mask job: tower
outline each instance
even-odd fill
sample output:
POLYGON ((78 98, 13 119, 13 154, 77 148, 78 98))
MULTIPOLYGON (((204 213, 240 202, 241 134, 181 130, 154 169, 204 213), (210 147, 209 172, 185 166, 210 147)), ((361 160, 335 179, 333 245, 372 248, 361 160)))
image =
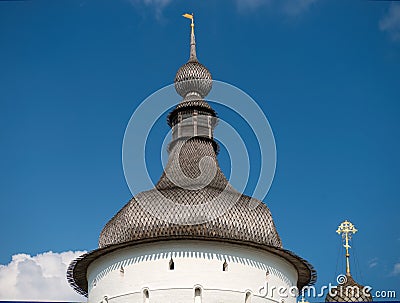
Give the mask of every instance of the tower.
POLYGON ((346 263, 346 275, 339 276, 337 280, 339 284, 336 288, 332 290, 332 293, 328 293, 325 299, 326 302, 372 302, 372 297, 369 291, 369 289, 357 283, 353 278, 350 271, 350 241, 353 235, 358 231, 350 221, 346 220, 341 223, 336 231, 340 235, 341 235, 344 243, 346 263))
MULTIPOLYGON (((226 302, 266 302, 272 299, 282 301, 277 291, 267 294, 267 290, 282 288, 289 292, 290 288, 296 287, 300 288, 316 281, 316 273, 309 263, 283 247, 269 209, 265 204, 258 200, 240 193, 233 188, 220 169, 217 159, 218 145, 214 138, 214 129, 217 124, 217 114, 205 98, 212 88, 211 72, 197 60, 193 15, 185 14, 191 20, 190 51, 189 61, 178 69, 175 78, 175 89, 182 99, 168 117, 168 123, 172 130, 172 140, 169 145, 169 159, 164 171, 154 188, 136 195, 104 226, 99 239, 99 248, 88 253, 73 261, 68 270, 67 277, 72 287, 81 294, 88 296, 89 302, 160 302, 164 303, 175 302, 215 303, 226 302)), ((296 297, 289 294, 284 301, 296 303, 296 297)))

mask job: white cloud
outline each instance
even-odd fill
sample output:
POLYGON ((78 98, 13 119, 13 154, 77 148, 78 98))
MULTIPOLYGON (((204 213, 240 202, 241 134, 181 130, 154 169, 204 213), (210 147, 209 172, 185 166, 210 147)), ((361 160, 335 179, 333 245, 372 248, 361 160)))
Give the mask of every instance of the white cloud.
POLYGON ((368 263, 369 268, 373 268, 377 266, 378 264, 378 258, 375 258, 371 259, 368 263))
POLYGON ((142 3, 148 6, 162 7, 160 8, 162 8, 168 5, 171 1, 172 0, 131 0, 132 3, 142 3))
POLYGON ((257 9, 263 6, 271 5, 274 0, 236 0, 236 4, 239 10, 241 11, 245 11, 257 9))
POLYGON ((292 16, 296 16, 308 10, 313 4, 317 2, 317 0, 291 0, 287 1, 283 1, 283 9, 286 14, 292 16))
POLYGON ((135 6, 144 5, 149 7, 153 9, 155 13, 156 18, 159 19, 161 18, 162 12, 164 8, 170 4, 172 0, 129 0, 130 3, 135 6))
POLYGON ((75 292, 69 285, 66 279, 66 271, 68 266, 71 261, 86 252, 79 251, 75 252, 70 251, 59 253, 54 253, 50 251, 45 253, 32 256, 25 254, 18 254, 13 256, 11 262, 6 265, 0 265, 0 300, 18 300, 41 301, 86 301, 86 299, 75 292))
POLYGON ((400 263, 396 263, 393 268, 392 275, 399 275, 400 273, 400 263))
POLYGON ((259 9, 262 7, 266 7, 279 13, 282 13, 288 16, 296 16, 308 10, 310 6, 311 6, 319 0, 236 0, 236 3, 239 10, 245 12, 251 10, 259 9))
MULTIPOLYGON (((312 5, 319 0, 235 0, 233 1, 241 12, 247 12, 262 8, 268 7, 268 8, 290 16, 296 16, 308 10, 311 5, 312 5)), ((162 13, 163 9, 170 4, 173 0, 129 0, 134 6, 143 5, 150 7, 155 10, 157 19, 162 13)))
POLYGON ((379 25, 380 30, 388 32, 393 40, 396 41, 400 41, 400 4, 398 3, 392 2, 389 7, 389 9, 385 16, 380 20, 379 25))

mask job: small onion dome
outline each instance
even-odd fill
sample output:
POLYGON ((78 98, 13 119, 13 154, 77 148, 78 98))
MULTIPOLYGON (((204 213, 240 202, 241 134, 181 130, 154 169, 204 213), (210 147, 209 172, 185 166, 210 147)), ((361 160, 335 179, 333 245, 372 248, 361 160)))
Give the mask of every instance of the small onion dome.
POLYGON ((337 286, 336 289, 331 290, 331 293, 328 293, 325 299, 325 302, 372 302, 372 296, 369 291, 370 288, 361 285, 356 282, 355 281, 350 274, 346 274, 346 279, 344 283, 337 286))
POLYGON ((212 79, 211 74, 207 68, 196 60, 188 62, 182 66, 178 70, 174 81, 175 85, 175 89, 180 96, 185 97, 191 93, 200 95, 203 99, 209 93, 212 87, 212 79))
POLYGON ((190 56, 188 62, 179 68, 175 77, 174 84, 175 82, 175 88, 178 94, 185 98, 188 95, 198 95, 203 98, 209 93, 212 87, 212 79, 211 74, 205 66, 198 62, 196 51, 196 45, 194 31, 194 27, 193 16, 192 19, 191 29, 190 52, 190 56))

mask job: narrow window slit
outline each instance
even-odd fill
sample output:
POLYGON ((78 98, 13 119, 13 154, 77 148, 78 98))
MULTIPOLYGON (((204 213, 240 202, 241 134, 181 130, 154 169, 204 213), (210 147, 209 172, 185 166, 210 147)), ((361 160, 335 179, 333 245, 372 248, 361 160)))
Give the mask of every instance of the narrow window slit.
POLYGON ((246 292, 245 301, 245 303, 251 303, 251 293, 250 292, 246 292))
POLYGON ((201 292, 202 292, 200 287, 196 287, 195 290, 195 294, 194 303, 201 303, 202 301, 201 296, 201 292))
POLYGON ((226 259, 223 264, 223 271, 228 271, 228 262, 227 264, 226 259))
POLYGON ((145 303, 149 303, 149 291, 148 289, 144 289, 143 292, 143 302, 145 303))

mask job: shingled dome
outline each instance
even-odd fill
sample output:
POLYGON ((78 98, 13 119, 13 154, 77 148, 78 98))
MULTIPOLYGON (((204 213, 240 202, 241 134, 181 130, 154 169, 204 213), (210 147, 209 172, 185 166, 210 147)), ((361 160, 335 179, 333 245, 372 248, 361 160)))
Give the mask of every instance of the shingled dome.
POLYGON ((212 142, 200 138, 194 138, 185 142, 181 142, 174 147, 165 171, 154 189, 141 193, 126 204, 106 225, 101 233, 99 241, 99 247, 130 241, 158 237, 190 236, 208 237, 218 239, 227 239, 248 241, 260 244, 282 247, 281 241, 276 230, 270 211, 264 203, 253 198, 240 194, 229 183, 219 168, 212 142), (176 179, 185 177, 195 180, 200 176, 199 162, 205 157, 211 160, 209 166, 216 165, 216 174, 208 185, 196 184, 201 189, 189 189, 176 186, 176 183, 183 184, 184 180, 176 179), (177 162, 181 164, 181 168, 184 176, 175 175, 174 166, 177 162), (169 201, 177 206, 175 208, 163 206, 169 201), (196 206, 202 213, 196 212, 196 206), (172 182, 167 176, 175 180, 172 182))
POLYGON ((215 119, 215 112, 207 102, 201 98, 208 94, 211 88, 211 74, 205 66, 199 63, 196 55, 194 32, 191 33, 191 48, 189 61, 178 69, 175 79, 175 87, 178 93, 184 98, 170 114, 178 118, 170 120, 170 126, 174 129, 180 128, 175 137, 174 144, 170 152, 169 159, 164 172, 154 189, 139 194, 126 204, 106 225, 100 234, 99 247, 103 247, 124 242, 162 237, 168 238, 188 236, 251 242, 281 248, 282 244, 274 224, 270 211, 266 205, 260 201, 237 192, 229 183, 219 167, 216 155, 216 143, 213 139, 213 129, 216 123, 204 124, 205 132, 199 129, 199 113, 203 117, 215 119), (186 117, 185 130, 180 122, 186 117), (202 176, 201 166, 206 164, 202 176), (213 172, 212 176, 207 176, 207 172, 213 172), (193 115, 197 118, 194 124, 193 115))
POLYGON ((212 87, 212 79, 211 74, 207 68, 196 60, 197 61, 190 61, 180 67, 176 75, 174 83, 175 83, 175 88, 178 94, 184 97, 189 93, 193 92, 197 92, 201 97, 207 96, 210 91, 212 87))
POLYGON ((194 26, 192 26, 190 49, 190 54, 188 62, 180 67, 177 72, 175 78, 174 82, 176 91, 180 96, 185 97, 189 95, 196 95, 203 98, 208 95, 212 87, 212 79, 211 74, 207 68, 202 64, 198 61, 196 53, 196 47, 194 31, 194 26))
POLYGON ((325 299, 326 302, 372 302, 372 295, 371 295, 368 287, 365 287, 359 284, 354 280, 350 274, 346 274, 346 278, 344 283, 337 286, 337 288, 332 290, 332 294, 328 293, 325 299))
POLYGON ((96 259, 115 250, 144 243, 173 240, 202 240, 222 242, 244 245, 261 249, 281 257, 294 266, 297 271, 299 288, 314 282, 317 276, 311 265, 291 252, 282 248, 282 244, 269 209, 263 202, 240 193, 231 186, 219 167, 216 154, 218 149, 217 144, 213 137, 214 128, 217 124, 215 112, 204 98, 211 90, 211 75, 207 68, 198 62, 196 55, 193 29, 192 27, 190 61, 179 69, 175 79, 175 87, 183 99, 171 113, 168 119, 169 124, 172 128, 172 140, 169 151, 169 160, 161 177, 154 188, 136 195, 107 223, 101 232, 99 240, 99 248, 73 261, 68 270, 68 280, 78 293, 87 295, 88 288, 86 275, 88 266, 96 259))

